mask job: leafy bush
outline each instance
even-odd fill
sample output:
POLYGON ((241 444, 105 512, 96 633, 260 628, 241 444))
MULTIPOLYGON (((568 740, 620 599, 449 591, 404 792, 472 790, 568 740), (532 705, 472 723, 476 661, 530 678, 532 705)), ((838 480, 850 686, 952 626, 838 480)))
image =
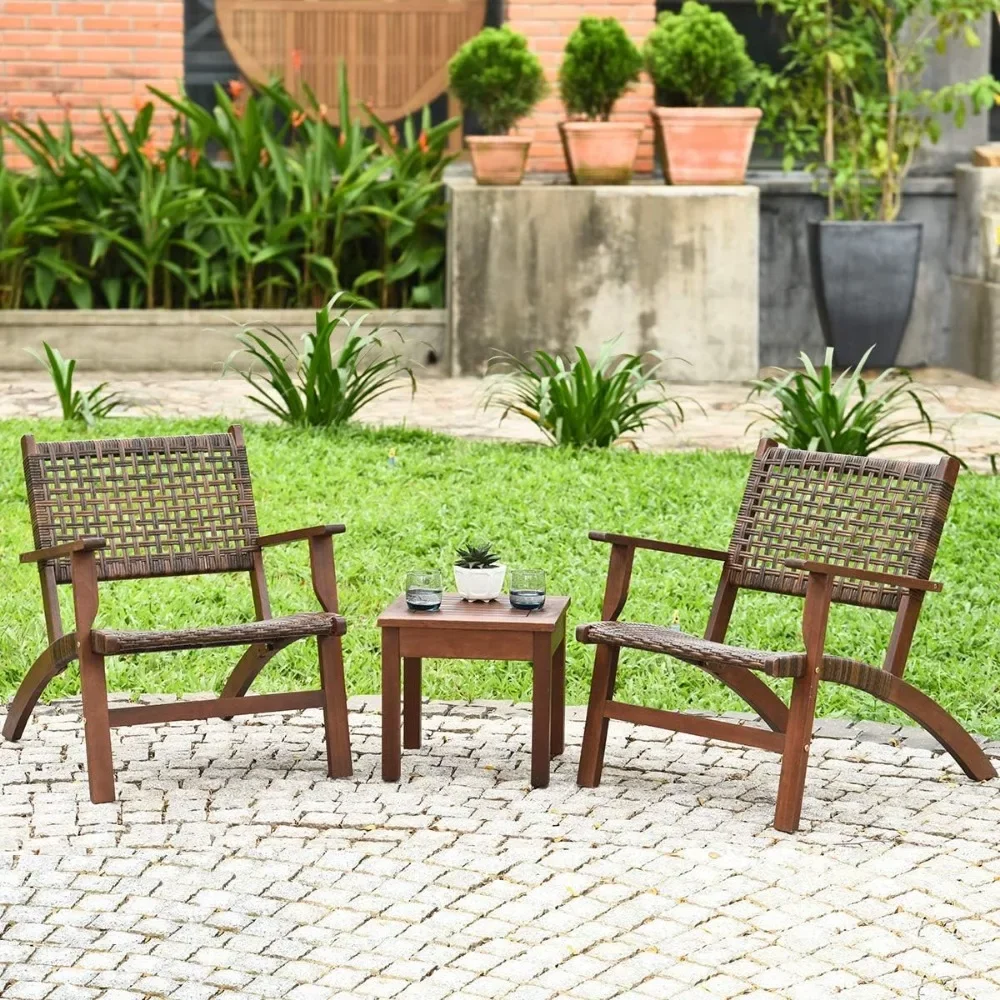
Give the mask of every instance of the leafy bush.
POLYGON ((679 13, 663 12, 645 43, 643 53, 646 67, 656 87, 659 98, 669 106, 707 107, 733 104, 739 93, 749 85, 754 75, 754 64, 747 54, 745 39, 733 26, 726 15, 694 0, 686 0, 679 13))
POLYGON ((866 353, 857 366, 834 379, 832 347, 826 351, 823 365, 817 370, 806 354, 801 354, 804 371, 786 372, 755 382, 750 398, 768 394, 774 404, 755 408, 756 412, 771 425, 768 433, 779 443, 789 448, 863 456, 897 445, 923 446, 951 455, 944 447, 925 439, 909 437, 914 430, 934 431, 933 422, 924 405, 923 396, 934 396, 932 391, 915 383, 909 372, 890 368, 868 383, 861 374, 871 349, 866 353))
POLYGON ((340 73, 340 127, 329 124, 326 110, 310 93, 302 103, 277 82, 250 92, 234 81, 229 91, 216 87, 216 107, 210 112, 186 97, 152 91, 167 107, 170 129, 156 128, 154 118, 165 113, 146 102, 129 124, 118 112, 103 118, 109 157, 80 149, 68 120, 58 131, 12 118, 1 126, 32 165, 30 174, 18 174, 0 165, 0 307, 268 307, 319 307, 337 290, 349 290, 371 307, 441 305, 444 297, 443 259, 446 216, 442 177, 451 156, 446 147, 457 118, 432 128, 426 108, 417 127, 409 118, 401 133, 371 114, 363 124, 353 115, 344 73, 340 73))
POLYGON ((568 364, 561 358, 540 350, 534 353, 534 365, 509 355, 492 360, 490 367, 497 378, 487 393, 485 405, 502 409, 501 421, 513 412, 532 420, 554 444, 578 447, 609 447, 626 435, 644 428, 648 423, 659 422, 674 426, 683 421, 683 411, 679 401, 669 396, 657 373, 663 361, 647 369, 641 357, 628 354, 616 357, 613 352, 616 340, 603 345, 596 363, 592 365, 581 348, 576 347, 576 359, 568 364))
POLYGON ((569 115, 582 115, 591 120, 608 120, 615 104, 638 79, 643 64, 641 54, 619 21, 612 17, 601 18, 585 16, 567 40, 563 61, 559 73, 559 86, 561 98, 569 115))
POLYGON ((508 26, 500 28, 486 27, 475 37, 464 44, 452 58, 448 67, 451 89, 466 108, 474 113, 489 134, 504 135, 522 118, 529 114, 549 90, 540 60, 528 48, 526 38, 508 26))
POLYGON ((87 392, 74 388, 75 359, 65 359, 57 349, 43 341, 44 357, 33 351, 28 352, 46 368, 53 383, 60 405, 64 422, 82 424, 90 427, 97 420, 109 415, 124 404, 118 393, 107 391, 108 383, 101 383, 87 392))
MULTIPOLYGON (((279 327, 246 325, 236 337, 244 349, 259 366, 237 371, 255 391, 251 398, 285 423, 298 426, 335 427, 343 425, 374 399, 394 389, 398 382, 408 378, 415 392, 415 382, 411 368, 401 364, 401 355, 378 356, 383 345, 377 329, 369 333, 361 333, 365 315, 351 323, 344 310, 334 316, 331 311, 340 297, 336 295, 316 313, 316 329, 303 335, 301 349, 279 327), (345 328, 345 342, 338 352, 332 340, 341 327, 345 328)), ((232 356, 225 368, 234 367, 232 356)))

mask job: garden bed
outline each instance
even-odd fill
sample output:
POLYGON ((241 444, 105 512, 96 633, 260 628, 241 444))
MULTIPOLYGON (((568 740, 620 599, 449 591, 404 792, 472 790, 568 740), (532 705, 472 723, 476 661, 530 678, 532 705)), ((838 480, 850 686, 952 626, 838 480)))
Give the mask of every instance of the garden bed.
MULTIPOLYGON (((639 454, 623 450, 576 453, 538 446, 471 442, 417 432, 351 430, 341 434, 297 432, 249 424, 246 431, 262 532, 328 521, 345 521, 349 531, 336 544, 343 612, 350 622, 345 647, 350 695, 379 691, 378 612, 401 590, 406 570, 429 565, 447 570, 456 545, 471 535, 489 535, 510 565, 542 565, 550 574, 550 591, 572 594, 570 627, 598 616, 608 550, 587 540, 590 529, 617 530, 717 547, 725 546, 746 478, 750 457, 733 453, 639 454)), ((995 581, 1000 574, 1000 478, 962 474, 934 574, 946 588, 927 599, 906 676, 976 732, 1000 736, 1000 631, 995 620, 995 581)), ((30 430, 43 440, 72 436, 57 422, 0 422, 0 559, 5 568, 5 611, 0 640, 0 696, 9 697, 33 657, 45 644, 37 574, 16 564, 17 553, 32 547, 17 438, 30 430)), ((116 584, 103 588, 101 622, 133 628, 165 628, 243 620, 253 615, 248 581, 241 575, 116 584)), ((717 580, 717 565, 656 553, 641 553, 628 612, 638 620, 670 622, 676 609, 682 628, 697 633, 704 627, 717 580)), ((664 708, 741 709, 746 707, 698 670, 634 652, 622 658, 621 699, 664 708)), ((109 661, 109 684, 117 691, 165 693, 218 689, 235 660, 233 651, 211 651, 109 661)), ((520 664, 435 662, 425 670, 426 695, 441 699, 530 699, 530 668, 520 664)), ((800 649, 801 601, 746 593, 738 603, 730 638, 735 643, 777 649, 800 649)), ((879 612, 837 606, 831 619, 829 651, 879 663, 893 619, 879 612)), ((268 552, 267 562, 275 614, 314 607, 305 550, 268 552)), ((305 645, 283 652, 256 683, 260 691, 290 689, 315 680, 315 651, 305 645)), ((830 684, 820 692, 820 712, 899 722, 899 716, 867 697, 830 684)), ((123 419, 104 422, 94 436, 194 433, 225 427, 222 421, 158 421, 123 419)), ((567 652, 569 702, 585 701, 593 651, 571 641, 567 652)), ((53 697, 77 691, 77 673, 73 668, 48 690, 53 697)))
MULTIPOLYGON (((40 350, 43 339, 67 356, 78 360, 79 369, 107 372, 218 371, 237 346, 234 336, 241 324, 275 324, 296 340, 302 333, 315 327, 315 311, 307 309, 131 310, 0 310, 0 371, 35 370, 38 364, 27 352, 40 350)), ((364 328, 384 327, 386 347, 431 371, 444 370, 447 347, 446 311, 433 309, 370 310, 364 328), (401 342, 391 334, 398 330, 401 342)), ((351 322, 367 312, 360 309, 346 314, 351 322)))

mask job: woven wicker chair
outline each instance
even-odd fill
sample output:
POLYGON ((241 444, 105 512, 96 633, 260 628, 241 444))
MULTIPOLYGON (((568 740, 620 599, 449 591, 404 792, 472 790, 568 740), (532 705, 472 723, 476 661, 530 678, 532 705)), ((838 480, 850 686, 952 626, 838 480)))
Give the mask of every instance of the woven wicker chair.
POLYGON ((819 681, 829 681, 860 689, 903 711, 939 740, 970 778, 983 780, 997 776, 993 766, 974 739, 942 708, 902 678, 924 594, 942 588, 929 578, 959 467, 953 458, 928 464, 787 450, 765 439, 757 450, 728 551, 719 551, 594 531, 589 537, 612 545, 601 622, 579 626, 577 640, 598 644, 578 776, 580 786, 596 786, 600 780, 610 719, 665 728, 773 751, 782 755, 774 825, 787 833, 798 829, 819 681), (626 704, 613 700, 619 656, 622 647, 660 652, 707 671, 742 697, 769 728, 734 723, 626 704), (662 626, 618 621, 628 595, 635 551, 640 548, 720 561, 721 576, 704 639, 662 626), (803 652, 767 652, 726 645, 724 640, 739 588, 804 597, 803 652), (882 667, 824 653, 830 602, 894 611, 897 617, 882 667), (759 676, 794 678, 789 708, 759 676))
POLYGON ((239 426, 224 434, 145 439, 38 443, 29 435, 22 439, 25 475, 36 549, 20 559, 38 564, 49 646, 31 667, 9 707, 2 734, 9 740, 18 740, 46 684, 79 659, 90 794, 94 803, 114 801, 115 790, 110 727, 323 707, 325 720, 328 770, 331 777, 350 776, 352 770, 341 640, 347 626, 338 612, 332 536, 345 530, 340 524, 259 536, 245 447, 239 426), (249 576, 257 620, 249 623, 171 631, 120 631, 95 627, 99 581, 216 573, 245 571, 249 576), (109 709, 104 667, 105 656, 227 646, 248 646, 225 684, 221 698, 109 709), (264 547, 304 540, 309 544, 313 589, 323 611, 272 618, 262 557, 264 547), (317 637, 321 690, 245 697, 255 677, 278 651, 300 638, 317 637), (57 585, 71 583, 76 630, 64 632, 57 594, 57 585))

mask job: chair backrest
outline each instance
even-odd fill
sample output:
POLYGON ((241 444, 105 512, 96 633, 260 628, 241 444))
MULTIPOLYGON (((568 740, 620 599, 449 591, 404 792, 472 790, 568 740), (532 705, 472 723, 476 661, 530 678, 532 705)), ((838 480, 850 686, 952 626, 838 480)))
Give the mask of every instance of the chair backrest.
MULTIPOLYGON (((256 545, 258 532, 247 457, 240 429, 233 426, 228 433, 193 436, 38 443, 30 435, 22 439, 26 485, 36 547, 45 549, 91 535, 106 538, 107 546, 96 553, 98 579, 111 580, 253 570, 252 550, 256 545)), ((56 583, 70 582, 69 559, 61 559, 52 565, 56 583)))
MULTIPOLYGON (((796 558, 927 579, 931 572, 959 468, 955 458, 928 463, 790 450, 765 440, 757 451, 730 544, 728 582, 739 587, 798 596, 805 594, 808 574, 785 567, 785 559, 796 558)), ((834 586, 833 601, 896 611, 905 592, 896 587, 839 579, 834 586)))

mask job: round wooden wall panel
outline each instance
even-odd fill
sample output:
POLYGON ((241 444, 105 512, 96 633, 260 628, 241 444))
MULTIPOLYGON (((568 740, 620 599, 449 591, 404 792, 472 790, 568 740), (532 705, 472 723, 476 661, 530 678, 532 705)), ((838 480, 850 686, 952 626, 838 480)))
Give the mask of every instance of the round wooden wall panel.
POLYGON ((418 110, 447 89, 447 63, 459 47, 483 28, 487 0, 216 0, 216 14, 221 34, 238 67, 248 79, 261 82, 280 76, 293 91, 304 82, 330 110, 329 119, 336 122, 338 115, 338 75, 341 62, 345 64, 353 102, 368 104, 379 117, 391 121, 418 110))

